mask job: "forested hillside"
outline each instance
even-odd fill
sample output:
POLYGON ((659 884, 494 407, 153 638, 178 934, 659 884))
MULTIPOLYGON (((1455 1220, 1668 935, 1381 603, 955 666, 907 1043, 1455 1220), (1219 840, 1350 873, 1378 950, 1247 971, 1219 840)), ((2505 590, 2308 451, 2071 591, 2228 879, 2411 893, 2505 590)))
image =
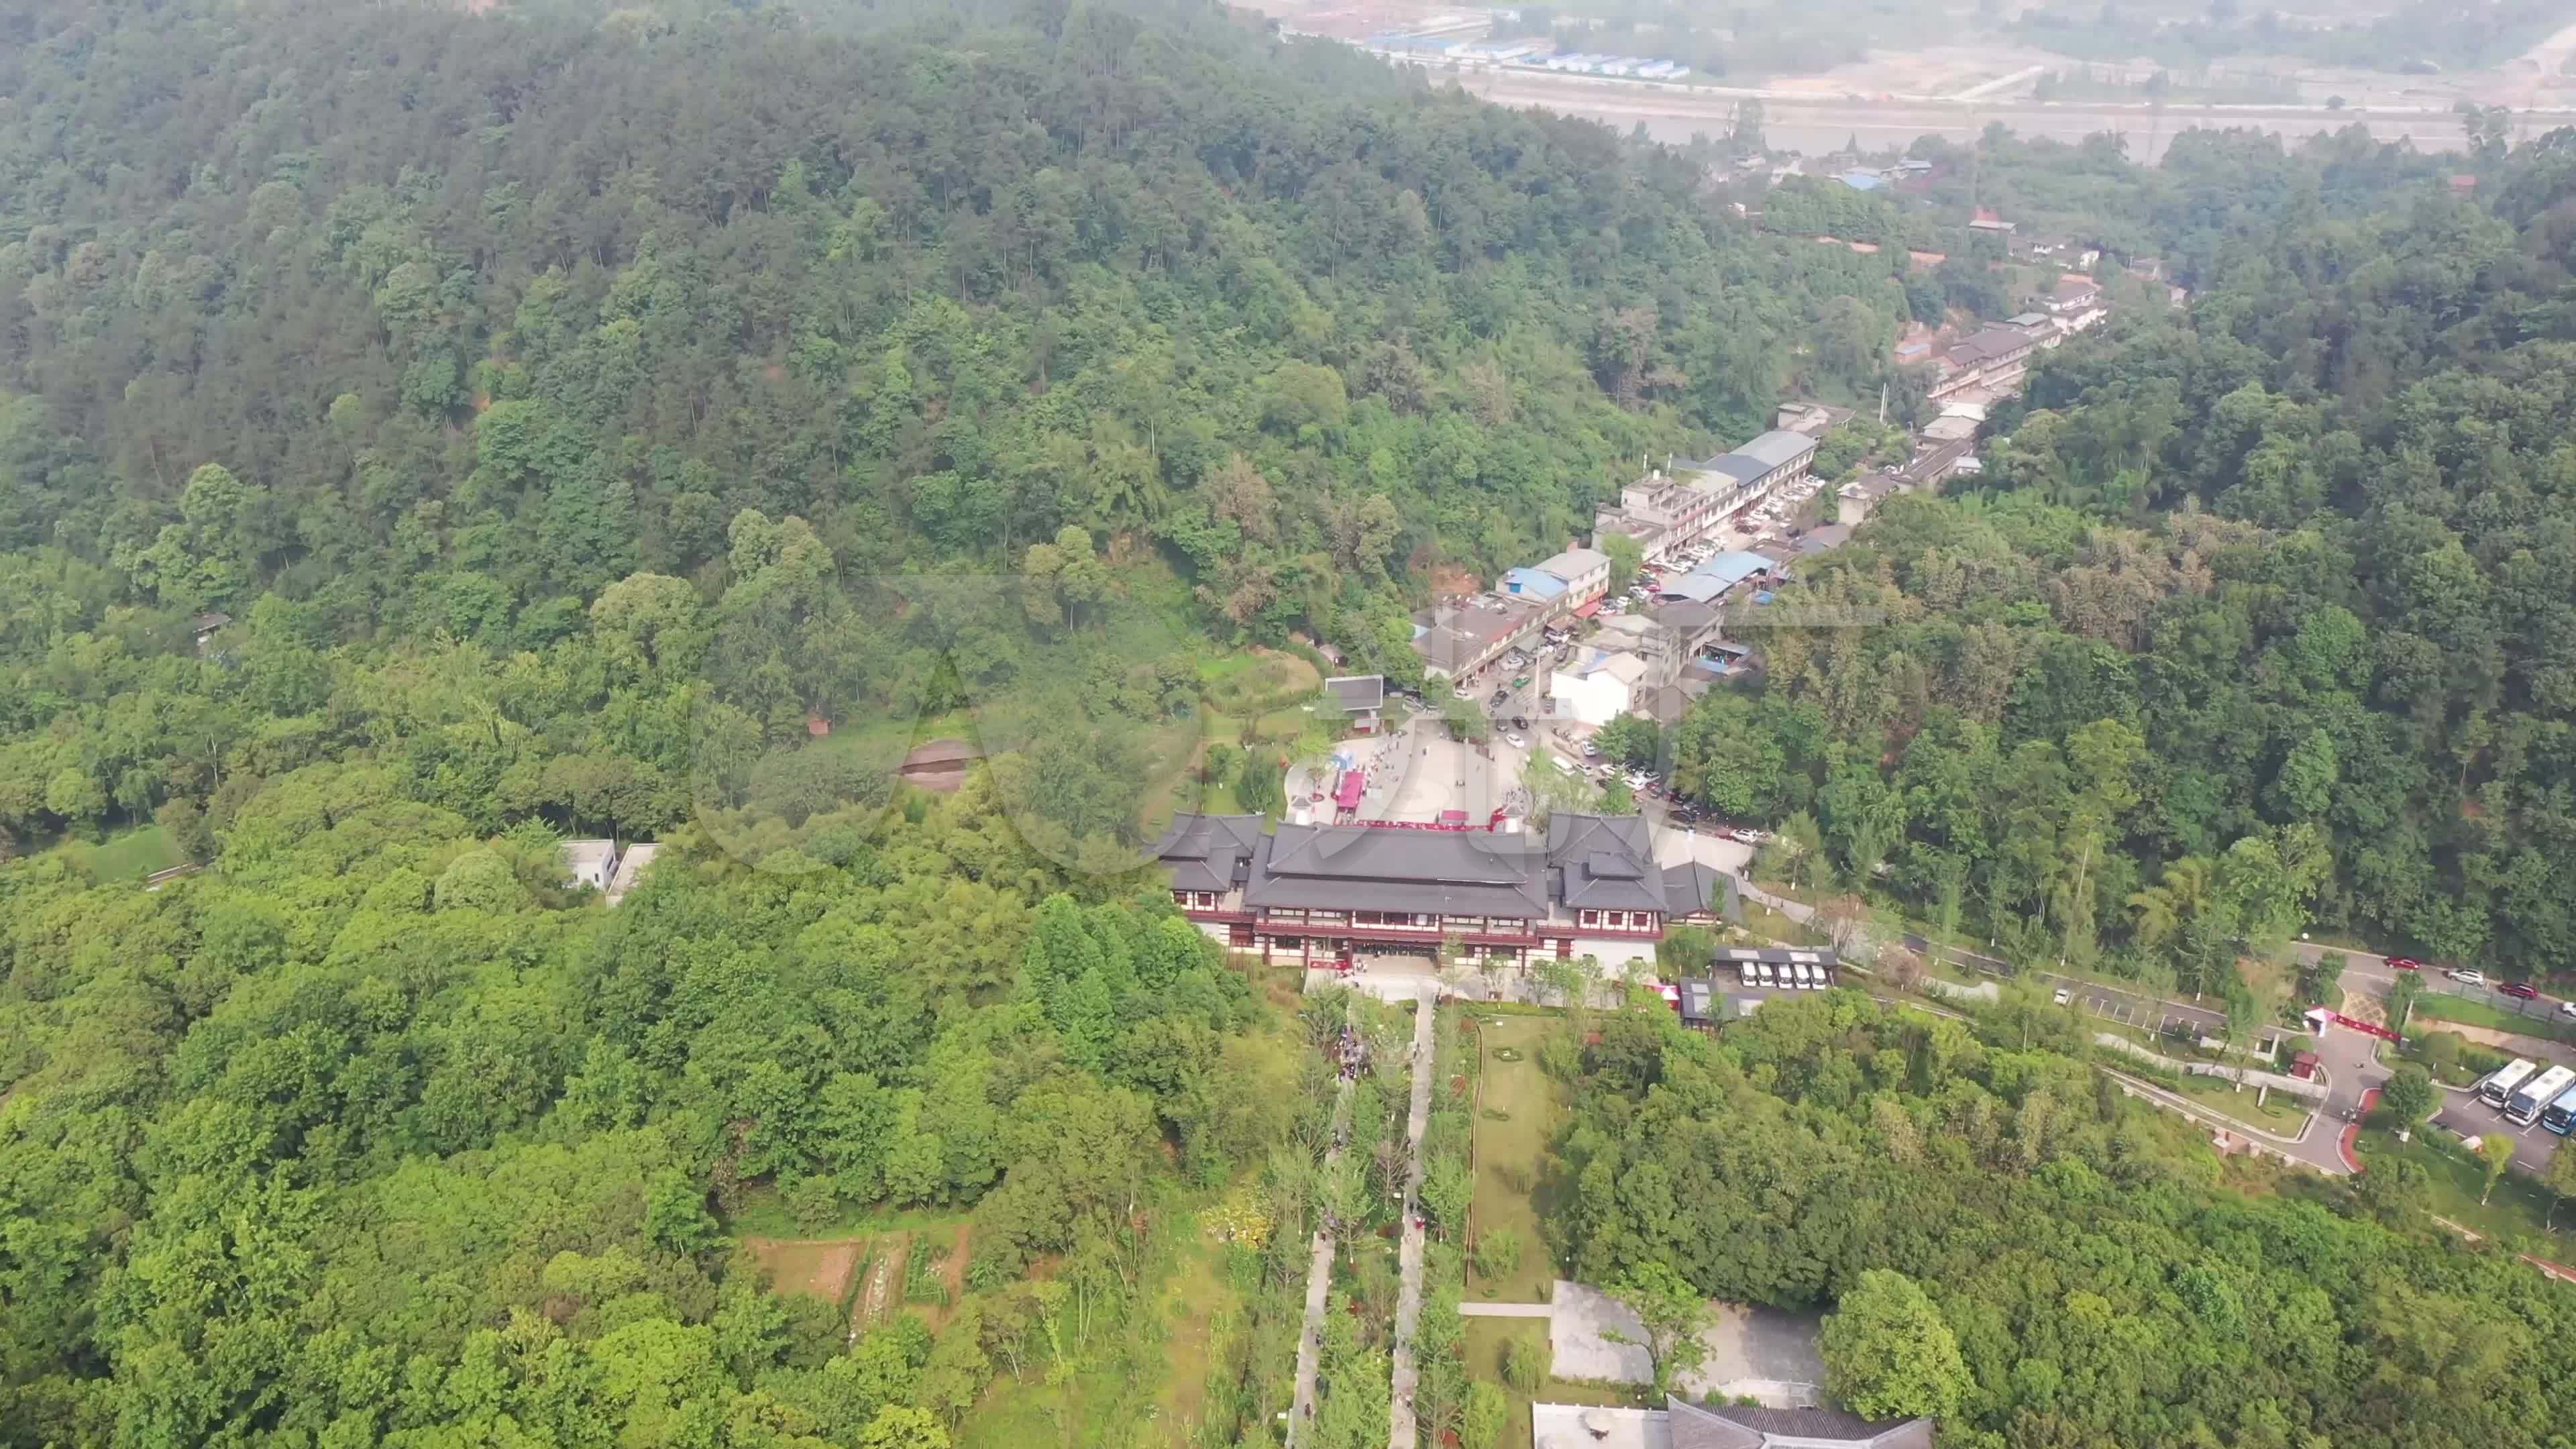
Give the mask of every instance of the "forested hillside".
MULTIPOLYGON (((1800 365, 1785 343, 1825 296, 1850 296, 1883 335, 1905 303, 1887 269, 1730 228, 1687 165, 1599 130, 1431 97, 1337 51, 1281 47, 1211 9, 903 14, 190 6, 22 8, 0 24, 0 856, 0 1407, 9 1444, 825 1443, 883 1449, 1026 1441, 1019 1412, 1086 1443, 1188 1398, 1191 1434, 1265 1423, 1283 1388, 1305 1235, 1297 1166, 1325 1134, 1267 1010, 1149 890, 1128 846, 1220 646, 1307 629, 1403 661, 1398 621, 1439 567, 1486 571, 1557 543, 1641 454, 1740 438, 1800 365), (755 1241, 926 1215, 974 1235, 935 1336, 866 1303, 770 1294, 755 1241), (562 884, 564 833, 663 838, 664 859, 615 913, 562 884), (894 797, 887 767, 933 715, 1001 757, 955 798, 894 797), (1187 1254, 1214 1255, 1179 1368, 1163 1360, 1156 1285, 1187 1254), (1195 1228, 1208 1194, 1285 1173, 1229 1248, 1195 1228), (142 892, 146 845, 209 869, 142 892)), ((1866 336, 1839 360, 1852 387, 1879 375, 1866 336)))
MULTIPOLYGON (((0 1443, 35 1445, 802 1445, 1097 1444, 1187 1399, 1189 1434, 1260 1441, 1281 1403, 1330 1074, 1138 866, 1138 829, 1182 790, 1212 677, 1302 633, 1404 675, 1409 613, 1445 584, 1553 552, 1645 458, 1741 442, 1784 394, 1875 398, 1898 321, 1992 302, 1993 277, 1759 231, 1685 154, 1579 122, 1504 112, 1206 6, 433 8, 30 4, 0 15, 0 1443), (753 1239, 929 1218, 972 1239, 934 1333, 767 1292, 753 1239), (663 858, 616 910, 564 884, 563 836, 660 837, 663 858), (900 751, 932 728, 973 734, 994 760, 953 796, 890 783, 900 751), (143 889, 146 845, 204 870, 143 889), (1167 1304, 1206 1314, 1164 1353, 1167 1304)), ((1814 837, 1808 860, 2029 954, 2182 974, 2311 915, 2521 967, 2569 963, 2571 575, 2566 143, 2486 162, 2476 198, 2451 196, 2419 161, 2343 139, 2296 157, 2241 136, 2195 140, 2153 176, 2100 149, 1993 147, 1994 175, 2170 253, 2203 299, 2057 354, 1998 432, 1985 494, 1897 501, 1797 594, 1886 609, 1893 628, 1772 631, 1768 691, 1713 696, 1680 732, 1684 786, 1814 837)), ((2241 1343, 2120 1389, 2151 1437, 2048 1407, 2067 1379, 2001 1362, 2077 1364, 2030 1302, 1979 1313, 1965 1426, 2034 1443, 2445 1440, 2431 1425, 2564 1422, 2562 1394, 2494 1371, 2530 1344, 2458 1302, 2521 1293, 2429 1249, 2299 1206, 2249 1209, 2123 1144, 2153 1137, 2108 1101, 2050 1118, 2080 1093, 2067 1053, 1978 1053, 1836 1018, 1837 1050, 1728 1071, 1624 1023, 1595 1052, 1573 1250, 1606 1269, 1679 1232, 1673 1204, 1595 1201, 1592 1168, 1649 1193, 1657 1128, 1741 1107, 1759 1142, 1847 1175, 1804 1195, 1829 1221, 1900 1168, 1858 1166, 1855 1072, 1909 1080, 1919 1182, 1988 1227, 2097 1208, 2189 1234, 2115 1293, 2089 1239, 2062 1300, 2088 1331, 2141 1304, 2169 1258, 2270 1264, 2173 1275, 2213 1332, 2319 1306, 2280 1273, 2370 1269, 2263 1351, 2347 1388, 2218 1413, 2206 1375, 2240 1375, 2241 1343)), ((1993 1259, 1855 1233, 1706 1285, 1796 1302, 1854 1283, 1864 1249, 1944 1284, 1993 1259)))
MULTIPOLYGON (((2272 202, 2240 189, 2228 237, 2212 235, 2189 316, 2125 315, 2105 345, 2064 347, 2038 365, 2027 400, 1994 419, 1985 479, 1949 502, 1899 499, 1788 597, 1883 610, 1887 628, 1768 631, 1772 688, 1760 699, 1714 699, 1681 730, 1685 775, 1724 808, 1796 824, 1823 848, 1826 873, 1865 882, 1881 864, 1914 908, 1950 927, 1968 921, 2019 959, 2066 958, 2198 989, 2222 986, 2236 950, 2282 942, 2314 919, 2382 944, 2523 976, 2576 972, 2576 812, 2576 409, 2568 218, 2576 137, 2561 132, 2495 165, 2474 202, 2388 167, 2377 210, 2355 215, 2340 141, 2284 169, 2253 154, 2238 177, 2277 176, 2272 202)), ((2179 152, 2185 186, 2215 178, 2204 153, 2179 152)))
POLYGON ((2576 1294, 2501 1253, 2469 1253, 2427 1230, 2398 1173, 2373 1170, 2352 1191, 2303 1175, 2258 1198, 2210 1187, 2219 1165, 2200 1143, 2169 1149, 2151 1117, 2075 1058, 2089 1048, 2076 1016, 2037 1003, 1986 1032, 1841 994, 1773 1003, 1711 1044, 1651 1010, 1610 1022, 1591 1045, 1559 1058, 1578 1086, 1557 1235, 1586 1282, 1617 1282, 1658 1264, 1722 1299, 1798 1307, 1839 1306, 1821 1336, 1831 1388, 1880 1412, 1937 1414, 1943 1445, 2051 1449, 2154 1445, 2321 1449, 2328 1445, 2561 1447, 2576 1413, 2576 1294))

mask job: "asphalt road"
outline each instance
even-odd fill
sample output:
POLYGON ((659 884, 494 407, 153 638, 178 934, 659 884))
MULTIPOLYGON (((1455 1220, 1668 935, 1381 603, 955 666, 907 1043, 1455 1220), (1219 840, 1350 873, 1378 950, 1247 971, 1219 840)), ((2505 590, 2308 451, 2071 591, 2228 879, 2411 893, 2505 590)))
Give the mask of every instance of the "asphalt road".
MULTIPOLYGON (((2446 107, 2350 106, 2337 110, 2317 106, 2073 103, 1992 100, 1969 103, 1787 92, 1739 92, 1514 71, 1463 73, 1458 80, 1470 93, 1497 103, 1593 118, 1626 129, 1641 123, 1658 141, 1687 142, 1694 134, 1726 135, 1743 98, 1760 100, 1765 136, 1774 147, 1821 155, 1857 135, 1865 150, 1899 147, 1928 134, 1966 143, 1997 121, 2021 136, 2074 143, 2103 132, 2122 136, 2133 159, 2154 163, 2177 134, 2192 128, 2255 128, 2296 141, 2358 125, 2383 142, 2410 137, 2419 150, 2460 150, 2465 134, 2446 107)), ((2533 114, 2532 124, 2543 127, 2563 123, 2561 116, 2533 114)))
MULTIPOLYGON (((2451 992, 2452 984, 2445 974, 2427 967, 2422 973, 2426 989, 2444 991, 2487 1002, 2498 1010, 2533 1019, 2536 1030, 2532 1034, 2546 1034, 2548 1020, 2559 1020, 2564 999, 2543 994, 2528 1001, 2506 995, 2490 985, 2482 992, 2474 988, 2451 992)), ((2347 961, 2340 980, 2368 987, 2367 994, 2385 996, 2400 970, 2387 965, 2390 957, 2303 941, 2293 946, 2293 957, 2303 964, 2312 963, 2328 951, 2341 951, 2347 961)))

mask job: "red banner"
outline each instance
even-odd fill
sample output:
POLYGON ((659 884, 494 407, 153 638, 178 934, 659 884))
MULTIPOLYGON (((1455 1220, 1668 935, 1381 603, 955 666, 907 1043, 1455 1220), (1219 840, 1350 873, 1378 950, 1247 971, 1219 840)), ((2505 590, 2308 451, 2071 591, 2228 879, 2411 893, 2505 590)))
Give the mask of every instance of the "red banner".
POLYGON ((2391 1042, 2401 1041, 2400 1035, 2382 1026, 2352 1018, 2328 1010, 2324 1014, 2332 1024, 2345 1027, 2391 1042))

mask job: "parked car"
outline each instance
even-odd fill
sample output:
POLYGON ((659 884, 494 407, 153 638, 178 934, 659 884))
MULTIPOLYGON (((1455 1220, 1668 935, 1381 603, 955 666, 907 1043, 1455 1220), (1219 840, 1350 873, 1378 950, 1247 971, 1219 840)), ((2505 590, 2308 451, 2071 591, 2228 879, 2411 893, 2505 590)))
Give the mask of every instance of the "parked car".
POLYGON ((2453 969, 2445 973, 2454 981, 2466 985, 2485 985, 2486 981, 2481 971, 2453 969))
POLYGON ((2507 981, 2499 984, 2496 989, 2504 994, 2526 1000, 2537 999, 2540 994, 2537 988, 2527 982, 2517 981, 2507 981))
POLYGON ((2053 993, 2054 1004, 2062 1007, 2068 1005, 2071 1000, 2071 989, 2059 986, 2053 993))
POLYGON ((1518 749, 1526 748, 1528 742, 1523 735, 1516 733, 1505 734, 1505 742, 1513 748, 1518 749))
POLYGON ((2562 1000, 2558 1007, 2558 1014, 2565 1017, 2576 1018, 2576 1000, 2562 1000))
POLYGON ((1600 749, 1596 742, 1587 740, 1581 747, 1581 752, 1586 759, 1593 759, 1599 757, 1600 749))
POLYGON ((2400 970, 2420 971, 2423 965, 2421 961, 2412 958, 2396 957, 2387 958, 2386 963, 2390 968, 2400 970))

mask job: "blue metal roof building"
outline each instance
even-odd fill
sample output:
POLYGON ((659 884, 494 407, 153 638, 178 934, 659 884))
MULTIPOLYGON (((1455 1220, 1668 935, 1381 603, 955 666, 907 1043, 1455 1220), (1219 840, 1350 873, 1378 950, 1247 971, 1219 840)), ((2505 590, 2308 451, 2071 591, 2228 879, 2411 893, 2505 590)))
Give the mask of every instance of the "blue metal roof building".
POLYGON ((1692 570, 1693 574, 1719 579, 1723 587, 1731 587, 1757 574, 1769 571, 1772 567, 1771 561, 1760 554, 1748 551, 1734 551, 1713 556, 1692 570))
POLYGON ((1564 594, 1570 585, 1566 580, 1536 567, 1520 566, 1507 570, 1503 577, 1504 591, 1512 595, 1541 600, 1552 600, 1564 594))
POLYGON ((1695 603, 1707 603, 1748 579, 1769 572, 1773 567, 1771 561, 1756 552, 1736 551, 1713 556, 1683 575, 1668 581, 1658 593, 1665 599, 1682 599, 1695 603))

